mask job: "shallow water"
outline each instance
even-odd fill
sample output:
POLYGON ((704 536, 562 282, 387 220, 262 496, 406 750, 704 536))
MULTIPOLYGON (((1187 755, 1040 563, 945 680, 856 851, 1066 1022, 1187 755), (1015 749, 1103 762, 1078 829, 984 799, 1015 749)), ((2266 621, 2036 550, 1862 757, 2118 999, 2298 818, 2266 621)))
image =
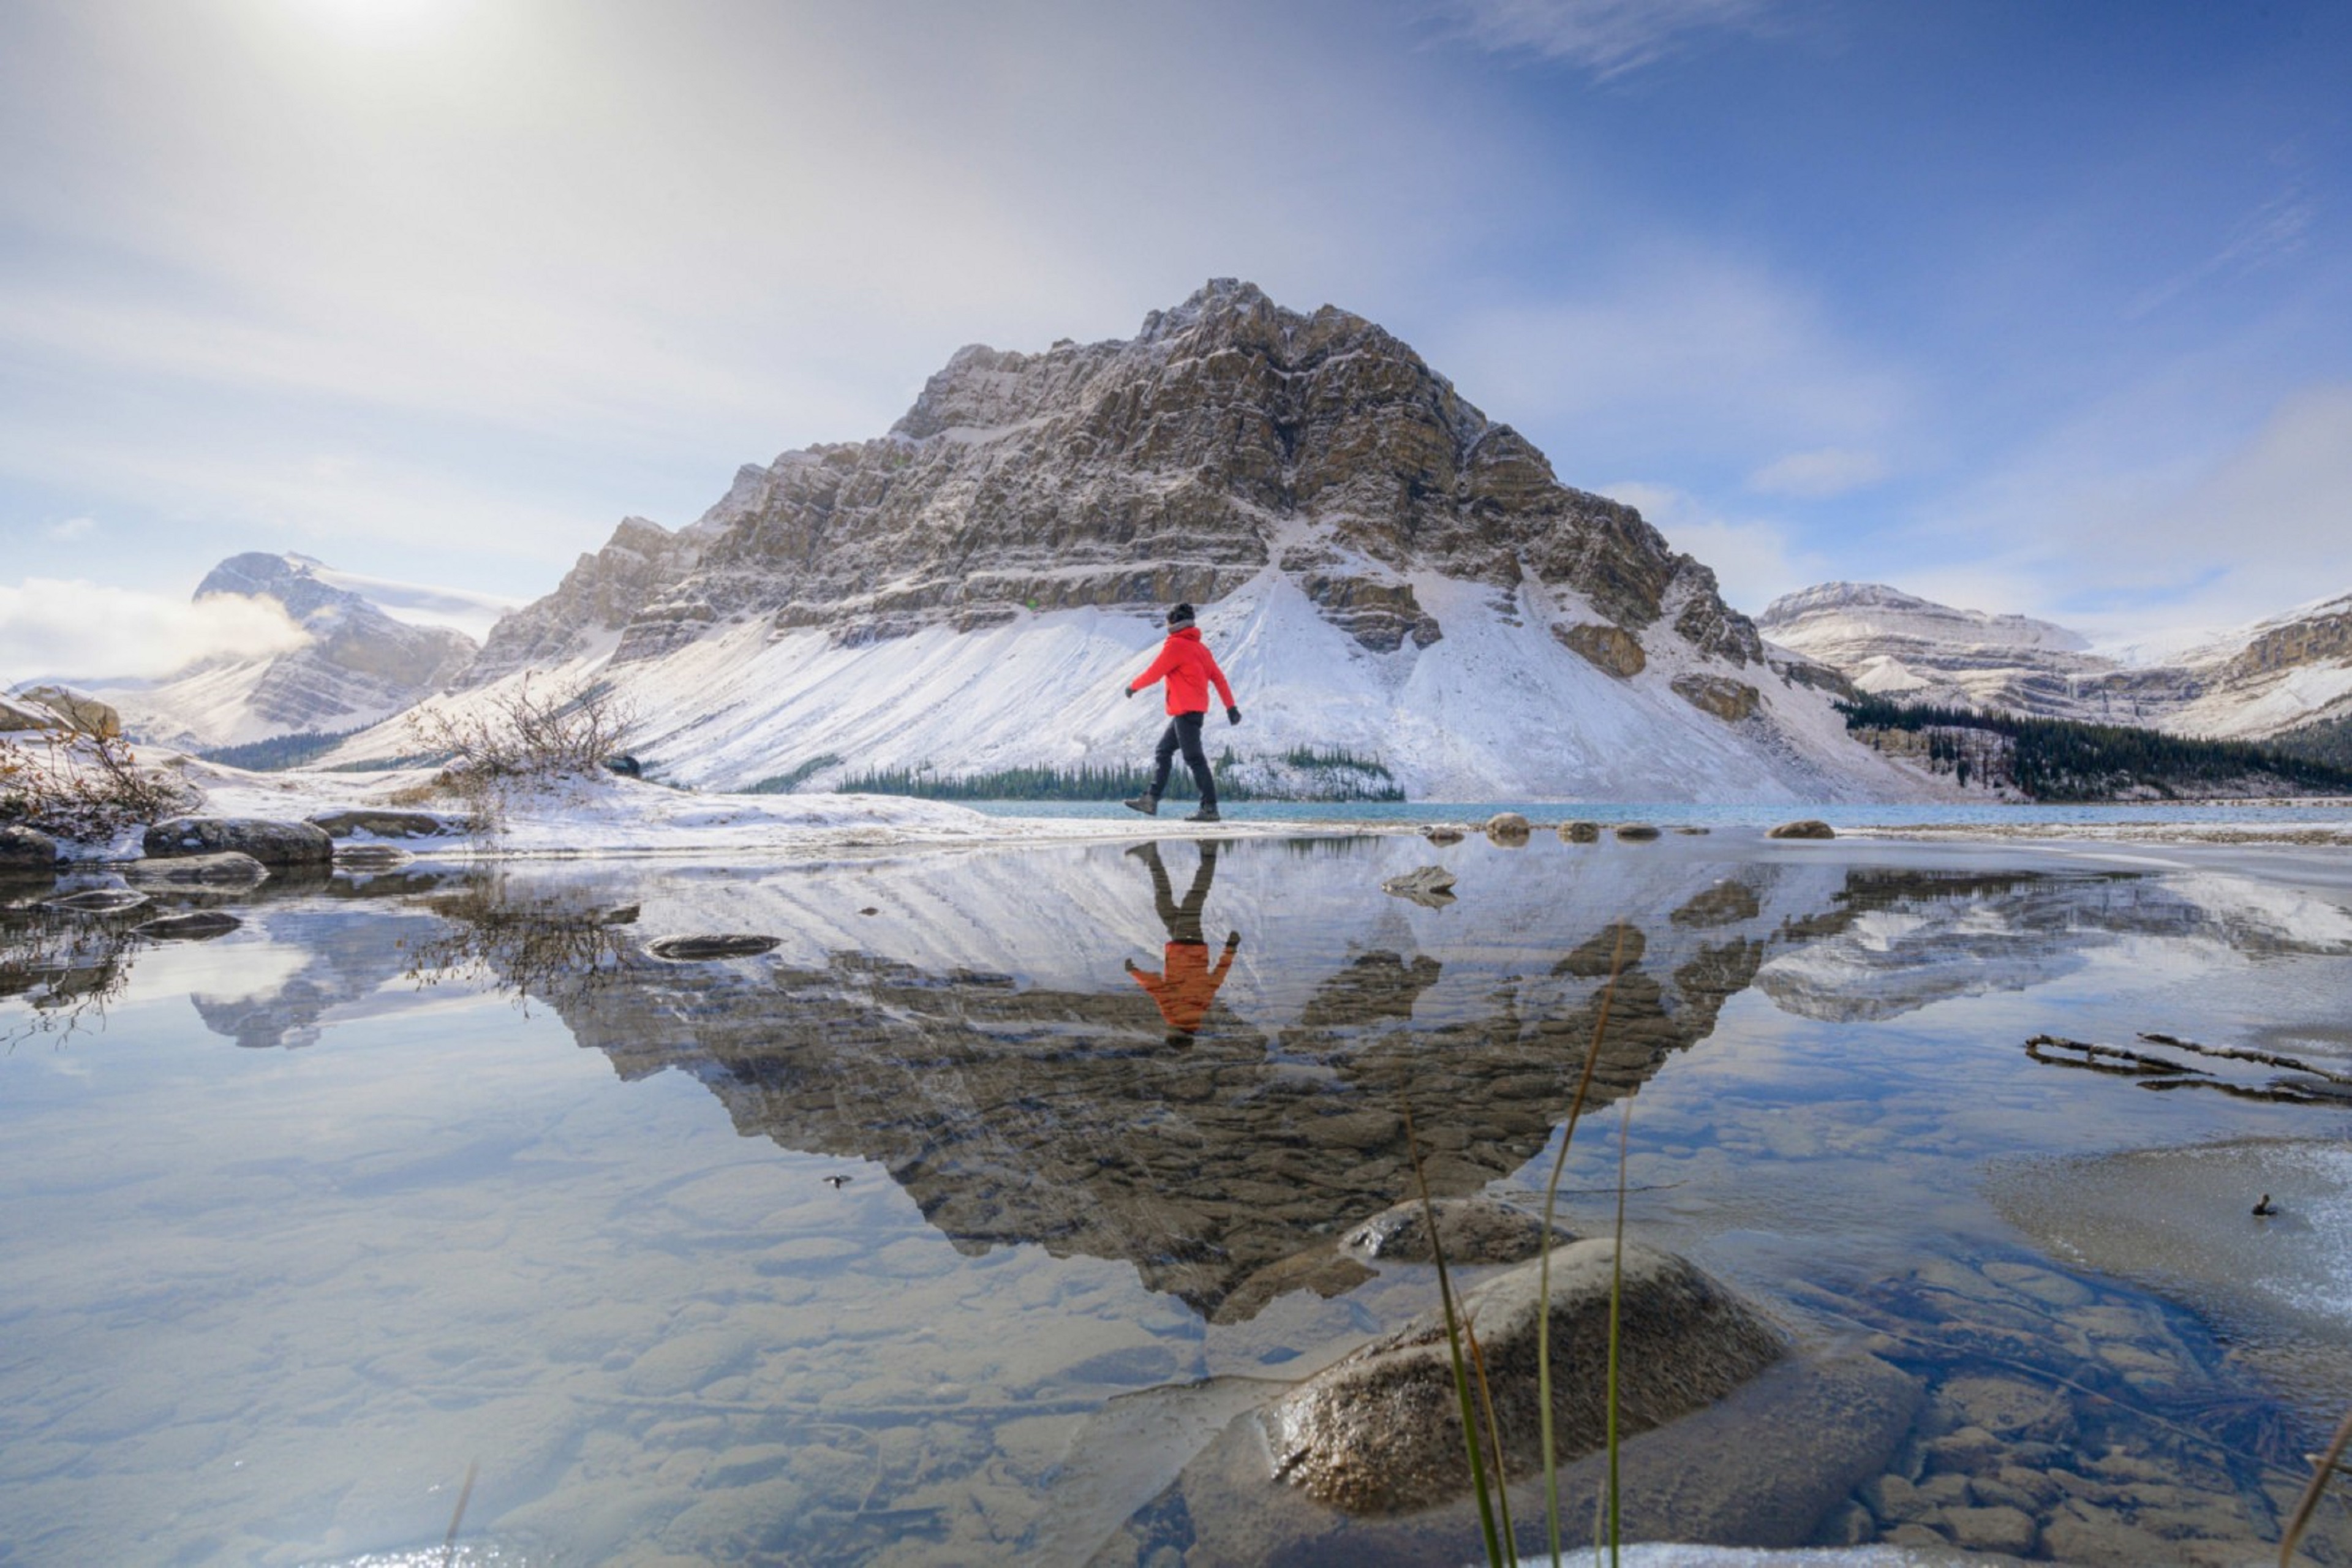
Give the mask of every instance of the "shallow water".
MULTIPOLYGON (((1548 1165, 1614 963, 1609 1031, 1563 1188, 1572 1227, 1605 1229, 1626 1119, 1629 1228, 1748 1290, 1809 1346, 1872 1349, 1922 1382, 1920 1423, 1878 1474, 1818 1522, 1822 1542, 1994 1545, 2077 1562, 2251 1561, 2308 1473, 2301 1457, 2352 1394, 2342 1247, 2299 1247, 2263 1289, 2264 1246, 2331 1215, 2316 1190, 2277 1225, 2210 1203, 2226 1292, 2197 1289, 2193 1227, 2150 1269, 2112 1225, 2067 1235, 2068 1195, 2136 1187, 2076 1163, 2188 1148, 2166 1179, 2204 1195, 2244 1180, 2226 1149, 2284 1139, 2327 1170, 2352 1131, 2346 1110, 2068 1069, 2022 1050, 2035 1034, 2128 1047, 2146 1030, 2351 1072, 2352 899, 2338 858, 1769 843, 1732 828, 1642 845, 1431 847, 1409 837, 1191 843, 932 854, 822 865, 445 868, 220 895, 175 891, 115 916, 47 912, 21 887, 0 921, 0 1563, 437 1561, 467 1479, 462 1562, 920 1563, 1360 1561, 1372 1527, 1279 1541, 1233 1528, 1257 1510, 1185 1467, 1240 1412, 1435 1300, 1428 1270, 1343 1257, 1336 1237, 1412 1191, 1400 1113, 1410 1107, 1438 1193, 1529 1193, 1548 1165), (649 955, 660 937, 731 931, 778 939, 755 957, 672 964, 649 955), (1457 903, 1433 910, 1381 894, 1381 879, 1434 859, 1458 873, 1457 903), (194 943, 134 934, 162 907, 230 910, 241 928, 194 943)), ((2213 1058, 2212 1079, 2243 1091, 2308 1075, 2213 1058)), ((2342 1563, 2352 1534, 2331 1510, 2313 1552, 2342 1563)))

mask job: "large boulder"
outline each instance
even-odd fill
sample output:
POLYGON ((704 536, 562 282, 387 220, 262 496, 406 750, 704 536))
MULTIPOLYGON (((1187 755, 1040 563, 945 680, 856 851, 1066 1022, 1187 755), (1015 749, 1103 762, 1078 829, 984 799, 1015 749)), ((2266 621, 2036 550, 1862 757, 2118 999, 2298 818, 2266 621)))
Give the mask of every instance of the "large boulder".
MULTIPOLYGON (((1468 1489, 1469 1479, 1444 1321, 1433 1312, 1349 1355, 1271 1405, 1263 1416, 1276 1474, 1321 1502, 1353 1513, 1386 1513, 1444 1504, 1468 1489)), ((1684 1258, 1630 1243, 1622 1248, 1619 1428, 1626 1436, 1648 1430, 1717 1400, 1774 1363, 1783 1352, 1782 1337, 1752 1309, 1684 1258)), ((1555 1442, 1562 1461, 1600 1448, 1606 1435, 1608 1342, 1614 1241, 1596 1237, 1551 1253, 1549 1312, 1555 1442)), ((1525 1265, 1463 1294, 1461 1310, 1475 1322, 1507 1468, 1521 1475, 1541 1468, 1537 1338, 1544 1311, 1538 1263, 1525 1265)))
POLYGON ((1382 883, 1383 890, 1431 908, 1440 908, 1456 901, 1452 890, 1457 880, 1454 874, 1439 866, 1426 865, 1404 874, 1388 879, 1382 883))
POLYGON ((1551 629, 1555 638, 1601 669, 1622 679, 1639 674, 1646 666, 1646 657, 1639 641, 1631 634, 1614 625, 1584 623, 1572 626, 1555 625, 1551 629))
POLYGON ((1757 713, 1761 697, 1757 688, 1727 677, 1695 672, 1675 677, 1671 683, 1671 689, 1696 707, 1726 722, 1736 723, 1757 713))
POLYGON ((0 872, 47 871, 54 869, 59 859, 58 843, 49 836, 29 826, 0 826, 0 872))
POLYGON ((64 720, 68 727, 80 733, 104 739, 119 738, 122 731, 118 710, 103 701, 76 694, 60 686, 47 685, 28 688, 19 697, 42 705, 64 720))
POLYGON ((66 721, 45 707, 26 700, 0 697, 0 732, 13 732, 64 730, 70 727, 66 721))
POLYGON ((1489 840, 1499 846, 1520 847, 1528 843, 1532 830, 1530 822, 1524 815, 1515 812, 1501 812, 1491 816, 1484 826, 1489 840))
POLYGON ((1766 837, 1774 839, 1832 839, 1836 837, 1833 829, 1828 823, 1816 819, 1801 819, 1778 825, 1768 830, 1766 837))
POLYGON ((188 816, 169 819, 152 826, 143 837, 144 855, 157 858, 237 852, 267 866, 331 863, 334 846, 327 832, 310 823, 256 818, 215 818, 188 816))

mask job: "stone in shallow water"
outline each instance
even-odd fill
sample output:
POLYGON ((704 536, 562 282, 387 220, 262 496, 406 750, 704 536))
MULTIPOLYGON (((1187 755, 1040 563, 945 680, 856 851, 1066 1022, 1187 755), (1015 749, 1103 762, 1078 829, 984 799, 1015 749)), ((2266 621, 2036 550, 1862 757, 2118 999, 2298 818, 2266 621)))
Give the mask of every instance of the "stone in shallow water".
POLYGON ((1456 877, 1443 867, 1429 865, 1387 879, 1382 884, 1384 891, 1429 907, 1442 907, 1456 900, 1452 889, 1456 884, 1456 877))
POLYGON ((778 938, 745 933, 664 937, 650 944, 649 950, 656 957, 674 962, 698 962, 753 956, 772 951, 779 945, 778 938))
POLYGON ((1527 843, 1532 831, 1530 823, 1525 816, 1515 812, 1497 813, 1487 820, 1484 829, 1489 839, 1499 846, 1517 847, 1527 843))
POLYGON ((373 808, 355 808, 318 814, 308 821, 338 840, 362 831, 381 838, 430 837, 463 834, 469 825, 463 816, 450 818, 429 813, 373 808))
POLYGON ((1778 825, 1769 830, 1766 837, 1774 839, 1832 839, 1835 837, 1834 830, 1826 823, 1818 819, 1801 819, 1778 825))
POLYGON ((128 869, 128 877, 142 883, 189 886, 252 887, 268 879, 268 868, 250 855, 236 851, 146 859, 136 863, 128 869))
POLYGON ((1615 827, 1614 834, 1620 841, 1637 842, 1654 840, 1661 837, 1660 829, 1654 826, 1646 824, 1624 824, 1615 827))
MULTIPOLYGON (((1449 1265, 1517 1263, 1534 1258, 1542 1249, 1544 1230, 1541 1216, 1487 1196, 1432 1200, 1437 1221, 1437 1238, 1449 1265)), ((1422 1204, 1410 1200, 1376 1215, 1348 1233, 1342 1245, 1362 1256, 1388 1261, 1431 1262, 1435 1259, 1422 1204)), ((1554 1226, 1555 1243, 1576 1240, 1572 1234, 1554 1226)))
POLYGON ((91 914, 108 914, 122 912, 150 902, 146 895, 126 888, 119 889, 99 888, 59 896, 42 900, 42 907, 76 913, 91 914))
POLYGON ((57 841, 48 835, 28 826, 0 826, 0 869, 45 871, 56 867, 59 858, 57 841))
POLYGON ((199 910, 163 915, 133 928, 133 934, 159 940, 185 941, 209 940, 239 929, 242 923, 236 916, 216 910, 199 910))
POLYGON ((1460 829, 1449 826, 1438 826, 1425 829, 1423 836, 1430 843, 1440 847, 1461 842, 1465 836, 1460 829))
MULTIPOLYGON (((1353 1512, 1389 1512, 1447 1502, 1468 1489, 1444 1321, 1430 1313, 1355 1352, 1268 1409, 1264 1415, 1277 1473, 1320 1501, 1353 1512)), ((1753 1376, 1782 1354, 1780 1335, 1733 1293, 1682 1258, 1632 1243, 1623 1249, 1621 1333, 1620 1431, 1643 1431, 1702 1406, 1753 1376)), ((1552 1256, 1549 1280, 1555 1436, 1563 1458, 1580 1456, 1600 1446, 1606 1423, 1605 1363, 1615 1243, 1598 1238, 1560 1247, 1552 1256)), ((1538 1467, 1540 1423, 1537 1375, 1538 1326, 1543 1313, 1537 1265, 1526 1265, 1464 1294, 1462 1310, 1475 1317, 1509 1465, 1523 1474, 1538 1467)))

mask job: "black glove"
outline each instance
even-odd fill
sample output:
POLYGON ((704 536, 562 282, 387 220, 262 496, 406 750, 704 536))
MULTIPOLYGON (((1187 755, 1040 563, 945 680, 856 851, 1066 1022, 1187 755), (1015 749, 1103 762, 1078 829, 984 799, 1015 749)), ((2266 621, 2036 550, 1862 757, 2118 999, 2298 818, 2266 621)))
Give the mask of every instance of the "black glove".
POLYGON ((1227 950, 1235 949, 1240 945, 1242 939, 1238 931, 1229 931, 1223 944, 1227 950))
POLYGON ((1127 698, 1131 699, 1135 694, 1135 689, 1130 685, 1123 688, 1123 696, 1127 698))
POLYGON ((1241 710, 1234 706, 1228 706, 1227 712, 1230 725, 1237 726, 1242 721, 1241 710))

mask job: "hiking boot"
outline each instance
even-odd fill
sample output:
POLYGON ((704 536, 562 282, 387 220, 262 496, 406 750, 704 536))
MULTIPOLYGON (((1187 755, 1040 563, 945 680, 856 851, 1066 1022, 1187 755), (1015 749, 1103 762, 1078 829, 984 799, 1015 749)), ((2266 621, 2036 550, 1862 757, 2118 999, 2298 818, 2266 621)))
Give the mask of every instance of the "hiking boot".
POLYGON ((1208 803, 1183 819, 1189 822, 1206 823, 1221 822, 1222 818, 1215 805, 1208 803))
POLYGON ((1156 816, 1159 801, 1157 795, 1148 793, 1141 795, 1125 800, 1122 804, 1129 808, 1147 816, 1156 816))

